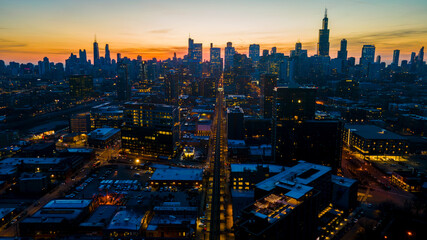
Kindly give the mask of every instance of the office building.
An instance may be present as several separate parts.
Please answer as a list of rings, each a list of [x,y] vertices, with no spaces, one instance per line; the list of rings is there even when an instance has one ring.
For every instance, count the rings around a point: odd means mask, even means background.
[[[366,66],[366,67],[370,64],[374,63],[375,55],[375,46],[373,45],[364,45],[362,49],[362,54],[360,60],[360,65]]]
[[[132,154],[140,154],[153,157],[164,157],[168,158],[174,156],[178,148],[179,130],[179,111],[177,107],[169,105],[143,103],[129,102],[125,104],[124,115],[124,124],[122,128],[122,148],[125,153]]]
[[[213,74],[221,71],[222,69],[222,63],[221,52],[221,48],[214,48],[212,43],[211,42],[210,53],[210,58],[211,70],[211,74]]]
[[[76,114],[71,117],[70,120],[70,132],[73,133],[87,133],[91,131],[90,128],[91,125],[90,120],[90,114],[86,113],[79,113],[81,114]]]
[[[102,148],[102,149],[111,147],[117,144],[117,143],[120,138],[120,129],[114,128],[99,128],[94,130],[88,134],[88,142],[89,146],[96,148]]]
[[[110,45],[106,44],[105,49],[105,60],[107,64],[110,64],[111,62],[111,58],[110,53],[109,46]]]
[[[83,100],[92,96],[93,92],[93,80],[92,76],[86,75],[71,75],[73,76],[69,76],[68,80],[70,89],[70,97],[75,100]]]
[[[227,108],[227,130],[228,128],[227,135],[228,139],[239,140],[243,140],[244,138],[244,112],[242,108],[238,106],[236,106],[231,108]]]
[[[131,95],[131,89],[129,79],[128,69],[128,65],[124,63],[120,63],[122,64],[118,64],[117,70],[118,76],[116,84],[117,84],[117,96],[118,100],[122,101],[126,101],[130,99]]]
[[[285,167],[279,165],[267,164],[231,164],[230,173],[230,178],[233,191],[234,190],[253,190],[256,184],[285,170]]]
[[[92,131],[98,128],[108,127],[113,128],[121,128],[123,121],[123,109],[117,106],[113,106],[108,102],[91,108],[90,113],[90,119],[91,131]]]
[[[273,109],[274,95],[274,89],[276,88],[278,80],[278,75],[274,74],[263,74],[261,77],[261,113],[264,118],[271,118],[272,116]]]
[[[342,60],[347,60],[348,51],[347,50],[347,41],[346,39],[342,39],[341,42],[340,46],[340,50],[338,51],[337,58],[341,59]]]
[[[329,56],[329,49],[330,45],[329,40],[329,35],[328,22],[327,11],[325,8],[325,15],[323,19],[322,25],[322,29],[319,30],[319,38],[317,55],[320,56],[325,56],[325,57]]]
[[[351,148],[368,158],[372,158],[376,159],[381,158],[391,158],[395,159],[400,156],[408,154],[409,148],[408,142],[406,137],[397,134],[381,128],[374,125],[366,125],[348,124],[344,125],[343,137],[344,143]]]
[[[225,53],[224,57],[225,61],[224,66],[226,71],[229,70],[233,67],[234,56],[235,52],[235,48],[233,47],[231,42],[227,42],[227,46],[225,48]]]
[[[99,53],[99,49],[98,44],[96,40],[96,36],[95,39],[95,40],[93,44],[93,54],[94,62],[93,60],[94,65],[98,65],[99,64],[99,60],[100,56]]]
[[[393,53],[393,58],[392,65],[397,67],[399,64],[399,60],[400,50],[394,50]]]
[[[249,47],[249,58],[251,58],[252,62],[256,67],[260,59],[260,45],[258,44],[251,44]]]

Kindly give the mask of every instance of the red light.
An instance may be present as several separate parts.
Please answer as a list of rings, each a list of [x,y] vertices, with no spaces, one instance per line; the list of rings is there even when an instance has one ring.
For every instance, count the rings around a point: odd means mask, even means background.
[[[409,231],[407,232],[408,236],[412,236],[412,232]]]

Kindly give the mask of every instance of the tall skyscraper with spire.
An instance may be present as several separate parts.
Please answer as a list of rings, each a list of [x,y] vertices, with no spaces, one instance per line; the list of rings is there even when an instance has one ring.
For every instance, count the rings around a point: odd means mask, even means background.
[[[96,40],[96,36],[95,35],[95,40],[93,44],[93,53],[94,61],[94,65],[98,65],[99,61],[99,49],[98,44]]]
[[[106,44],[105,49],[105,59],[107,63],[108,64],[110,64],[111,63],[111,59],[110,54],[109,46],[110,45]]]
[[[327,9],[325,9],[325,15],[323,19],[322,27],[323,28],[319,30],[319,38],[317,55],[322,56],[329,56],[329,46],[330,48],[329,37],[328,20],[327,13]]]

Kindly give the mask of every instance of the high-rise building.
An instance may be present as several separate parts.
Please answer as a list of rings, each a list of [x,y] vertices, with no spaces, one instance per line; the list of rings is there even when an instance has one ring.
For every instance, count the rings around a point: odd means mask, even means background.
[[[237,140],[244,140],[245,136],[244,119],[244,112],[242,108],[238,106],[234,106],[234,107],[227,108],[227,124],[228,128],[227,135],[228,139]]]
[[[105,60],[107,64],[110,64],[111,63],[111,59],[110,54],[109,46],[110,45],[106,44],[105,49]]]
[[[392,65],[397,66],[398,66],[399,60],[400,50],[394,50],[393,53],[393,60]]]
[[[93,91],[93,80],[92,76],[84,75],[73,75],[69,77],[70,97],[75,100],[81,100],[87,98],[91,96]]]
[[[121,59],[121,53],[117,53],[117,63],[120,63]]]
[[[262,114],[264,118],[271,118],[272,116],[273,109],[274,93],[274,89],[277,85],[278,77],[278,75],[274,74],[263,74],[261,77],[261,114]]]
[[[125,153],[149,156],[155,158],[169,158],[174,156],[177,150],[179,143],[179,111],[177,107],[169,105],[129,102],[124,105],[124,124],[122,128],[122,148]]]
[[[375,46],[373,45],[364,45],[362,49],[362,54],[360,59],[360,63],[358,64],[366,66],[372,63],[374,63],[375,55]]]
[[[194,43],[194,39],[189,38],[188,41],[188,56],[187,54],[190,72],[196,76],[200,77],[202,74],[202,70],[201,65],[203,60],[202,43]]]
[[[319,30],[319,35],[318,50],[317,55],[322,56],[329,56],[329,46],[330,48],[329,37],[328,20],[327,13],[327,9],[325,9],[325,15],[323,19],[322,25],[322,29]]]
[[[233,66],[234,56],[235,52],[235,48],[233,47],[231,42],[227,42],[227,47],[225,47],[225,54],[224,59],[225,57],[225,63],[224,65],[226,70],[230,70]]]
[[[79,48],[79,57],[80,63],[87,63],[87,56],[85,48],[84,50],[80,50]]]
[[[93,44],[93,53],[94,61],[94,65],[98,65],[99,61],[99,49],[98,44],[96,40],[96,36],[95,39],[95,40]]]
[[[347,41],[346,39],[342,39],[341,42],[340,46],[340,50],[338,51],[337,58],[344,60],[347,60],[347,53],[348,55],[347,48]]]
[[[131,90],[129,81],[128,68],[127,64],[123,63],[122,63],[118,65],[117,70],[118,76],[116,84],[117,84],[117,96],[120,101],[126,101],[130,99],[131,94]]]
[[[316,88],[300,87],[286,87],[280,86],[275,88],[275,96],[273,105],[272,128],[272,150],[273,160],[280,164],[288,164],[295,159],[296,151],[296,136],[295,129],[299,127],[304,120],[312,120],[315,116],[315,106]]]
[[[271,54],[271,55],[275,55],[277,52],[277,47],[272,47]]]
[[[254,64],[255,65],[257,65],[260,59],[260,45],[258,44],[251,44],[249,47],[249,56]]]
[[[210,59],[211,69],[211,73],[216,72],[222,70],[222,65],[221,52],[221,48],[214,48],[212,43],[211,42],[210,53]]]
[[[81,114],[76,114],[70,117],[70,132],[73,133],[89,133],[91,130],[90,125],[91,127],[90,120],[90,114],[86,113],[79,113]]]
[[[376,63],[379,64],[381,63],[381,57],[379,54],[376,59]]]

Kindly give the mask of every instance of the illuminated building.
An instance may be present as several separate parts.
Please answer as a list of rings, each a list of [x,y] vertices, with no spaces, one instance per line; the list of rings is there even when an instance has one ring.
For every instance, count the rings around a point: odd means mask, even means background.
[[[392,174],[391,178],[391,182],[406,191],[411,192],[421,192],[423,184],[425,180],[425,178],[424,174],[414,170],[412,171],[409,170],[405,171],[394,171]]]
[[[260,59],[260,45],[258,44],[251,44],[249,47],[249,56],[254,64],[255,65],[257,65]]]
[[[252,190],[256,184],[283,171],[286,169],[282,166],[270,164],[231,164],[230,179],[233,190]]]
[[[222,63],[221,52],[221,48],[214,48],[212,42],[211,44],[210,52],[210,56],[211,72],[212,74],[220,72],[222,69]]]
[[[400,50],[394,50],[393,53],[393,58],[392,65],[397,66],[399,65],[399,60]]]
[[[97,148],[107,148],[112,146],[115,145],[120,138],[120,129],[114,128],[99,128],[94,130],[88,134],[88,142],[89,146]]]
[[[278,77],[276,74],[263,74],[261,77],[261,114],[262,114],[264,118],[271,118],[272,116],[273,107],[274,95],[274,89],[277,85]]]
[[[82,114],[77,114],[72,116],[70,119],[70,132],[73,133],[86,133],[90,132],[90,114],[84,113],[80,113]]]
[[[73,76],[69,76],[68,80],[70,89],[70,97],[75,100],[82,100],[91,97],[93,92],[93,80],[92,76],[84,75],[71,75]]]
[[[124,115],[124,124],[122,128],[122,148],[125,153],[134,154],[138,155],[139,154],[155,157],[171,157],[175,155],[178,147],[179,131],[179,111],[177,107],[168,105],[158,104],[139,103],[133,102],[128,102],[125,104]]]
[[[325,8],[325,15],[323,19],[322,25],[322,29],[319,30],[319,38],[317,55],[322,56],[329,56],[329,49],[330,45],[329,40],[329,35],[328,22],[327,11]]]
[[[105,103],[91,108],[90,113],[91,131],[95,130],[95,129],[104,127],[117,128],[121,128],[121,126],[123,122],[123,110],[117,106],[111,106],[110,103]]]
[[[381,128],[374,125],[367,125],[345,124],[343,134],[343,139],[345,144],[351,148],[356,150],[360,153],[365,156],[369,156],[373,160],[384,157],[389,157],[395,159],[396,156],[400,156],[408,154],[409,149],[408,143],[406,137],[397,134]]]
[[[236,48],[232,47],[232,43],[231,42],[227,42],[227,46],[225,48],[225,55],[224,57],[225,61],[224,66],[226,71],[231,69],[234,65],[233,63],[234,59],[235,49]]]
[[[111,59],[110,54],[109,46],[110,45],[106,44],[105,49],[105,60],[107,64],[110,64],[111,63]]]

